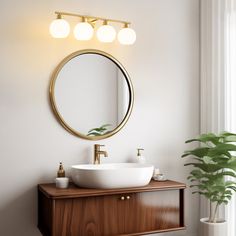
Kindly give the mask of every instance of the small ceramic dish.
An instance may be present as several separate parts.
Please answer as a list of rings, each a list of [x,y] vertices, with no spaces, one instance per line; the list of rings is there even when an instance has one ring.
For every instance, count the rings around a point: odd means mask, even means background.
[[[167,180],[164,174],[158,174],[154,176],[153,175],[153,179],[156,181],[166,181]]]

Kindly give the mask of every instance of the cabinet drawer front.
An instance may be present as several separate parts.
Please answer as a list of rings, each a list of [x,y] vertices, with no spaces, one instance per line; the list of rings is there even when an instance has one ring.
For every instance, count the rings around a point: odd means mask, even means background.
[[[55,207],[54,224],[56,225],[55,230],[55,236],[105,236],[126,235],[143,232],[149,232],[180,227],[179,194],[179,190],[172,190],[170,191],[144,192],[142,193],[131,193],[103,196],[84,197],[71,199],[60,199],[56,200]]]

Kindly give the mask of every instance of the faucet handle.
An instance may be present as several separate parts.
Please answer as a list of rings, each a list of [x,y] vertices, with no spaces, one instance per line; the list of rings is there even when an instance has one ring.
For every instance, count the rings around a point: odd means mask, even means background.
[[[95,146],[100,147],[104,147],[106,145],[95,144]]]
[[[104,147],[105,145],[96,144],[94,145],[95,149],[96,150],[100,150],[100,147]]]

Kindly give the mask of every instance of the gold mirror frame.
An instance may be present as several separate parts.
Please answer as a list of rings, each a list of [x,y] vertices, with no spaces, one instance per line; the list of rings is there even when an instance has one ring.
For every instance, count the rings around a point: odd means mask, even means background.
[[[57,119],[64,128],[71,133],[76,136],[84,139],[91,140],[99,140],[107,138],[114,135],[115,134],[121,130],[127,122],[131,114],[133,108],[134,98],[134,92],[132,83],[128,73],[120,62],[108,53],[99,50],[91,49],[85,49],[87,50],[83,50],[77,51],[69,55],[62,60],[59,64],[54,71],[50,82],[49,93],[50,101],[52,108],[53,111]],[[101,55],[109,59],[115,63],[119,68],[122,72],[125,77],[128,86],[130,97],[128,109],[125,116],[120,124],[113,130],[111,132],[104,135],[98,136],[88,136],[81,133],[77,131],[68,125],[60,114],[56,105],[54,92],[56,80],[60,71],[65,65],[68,62],[72,59],[77,56],[83,55],[84,54],[96,54]]]

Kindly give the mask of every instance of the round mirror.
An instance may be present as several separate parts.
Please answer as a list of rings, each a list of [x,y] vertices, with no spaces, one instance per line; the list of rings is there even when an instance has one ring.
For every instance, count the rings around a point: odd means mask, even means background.
[[[133,104],[133,89],[131,81],[124,67],[112,56],[104,52],[96,50],[84,50],[73,53],[65,58],[58,66],[53,74],[50,85],[50,99],[54,113],[60,122],[66,130],[79,137],[91,140],[97,140],[106,138],[112,136],[124,126],[130,116]]]

